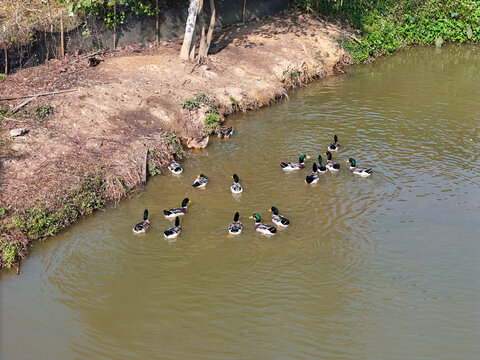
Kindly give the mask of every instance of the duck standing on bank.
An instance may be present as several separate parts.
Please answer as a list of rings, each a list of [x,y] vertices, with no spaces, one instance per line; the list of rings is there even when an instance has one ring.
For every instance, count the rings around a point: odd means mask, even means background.
[[[310,158],[310,156],[303,154],[305,155],[300,156],[299,161],[298,163],[288,162],[281,162],[281,166],[283,170],[288,171],[294,171],[302,169],[305,167],[305,160]]]
[[[239,178],[237,174],[232,174],[234,175],[230,178],[234,179],[234,183],[232,184],[230,188],[232,193],[235,194],[239,194],[243,192],[243,188],[241,184],[239,184]]]
[[[350,162],[350,166],[349,169],[352,173],[353,174],[358,175],[362,177],[366,177],[370,176],[373,172],[373,169],[371,168],[361,167],[357,167],[356,164],[356,160],[353,158],[348,158],[350,159],[346,161],[347,163]]]
[[[229,225],[228,230],[229,234],[234,235],[236,235],[241,234],[243,226],[241,222],[239,220],[239,212],[236,212],[234,216],[234,221]]]
[[[171,240],[176,239],[181,232],[180,222],[180,218],[177,216],[175,219],[175,226],[171,227],[164,231],[164,236],[169,240]]]
[[[170,157],[173,159],[171,163],[168,165],[168,169],[174,174],[180,174],[183,172],[183,168],[181,166],[178,162],[178,157],[176,153],[175,153]]]
[[[272,222],[277,225],[281,227],[287,227],[290,225],[290,221],[284,216],[280,214],[279,213],[279,209],[274,206],[272,206],[268,211],[272,212]]]
[[[327,150],[333,152],[337,152],[341,144],[338,142],[338,138],[337,135],[334,135],[334,142],[332,143],[328,146]]]
[[[197,177],[192,185],[192,187],[197,188],[204,188],[208,182],[208,179],[206,175],[202,174],[201,174],[197,176]]]
[[[274,235],[277,231],[275,227],[267,224],[261,223],[261,216],[255,213],[254,212],[253,216],[248,217],[251,219],[255,219],[255,230],[263,235]]]
[[[188,210],[187,205],[192,202],[188,199],[190,198],[185,198],[182,202],[181,207],[177,208],[173,208],[168,210],[164,209],[163,211],[164,215],[166,218],[170,218],[172,219],[178,216],[182,216],[186,214]]]
[[[135,225],[133,228],[133,232],[137,234],[145,233],[148,228],[149,228],[150,224],[149,220],[148,219],[148,211],[146,208],[144,211],[143,220]]]

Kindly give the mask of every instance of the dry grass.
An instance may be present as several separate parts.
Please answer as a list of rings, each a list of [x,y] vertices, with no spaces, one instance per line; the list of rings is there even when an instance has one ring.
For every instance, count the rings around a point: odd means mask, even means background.
[[[62,12],[66,13],[65,5],[60,4],[60,0],[0,0],[0,11],[1,45],[6,46],[23,44],[30,41],[31,33],[35,28],[39,28],[50,29],[57,26],[57,22],[58,17]]]

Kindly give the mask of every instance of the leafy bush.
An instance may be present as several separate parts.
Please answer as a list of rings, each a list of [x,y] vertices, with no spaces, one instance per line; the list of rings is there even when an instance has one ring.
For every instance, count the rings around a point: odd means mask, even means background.
[[[362,33],[360,44],[348,38],[343,38],[339,40],[345,49],[351,53],[356,62],[361,62],[373,57],[393,52],[406,45],[419,44],[435,44],[436,39],[441,39],[445,42],[472,42],[480,40],[480,0],[402,0],[398,1],[390,0],[345,0],[341,1],[327,0],[295,0],[294,5],[303,10],[315,12],[325,16],[339,19],[347,25],[359,29]]]

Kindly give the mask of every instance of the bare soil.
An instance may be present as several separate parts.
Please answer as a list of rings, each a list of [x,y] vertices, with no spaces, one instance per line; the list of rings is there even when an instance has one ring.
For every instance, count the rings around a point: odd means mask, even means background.
[[[179,60],[181,41],[142,48],[133,45],[120,50],[100,54],[104,60],[97,67],[88,67],[86,57],[74,55],[21,71],[0,82],[0,97],[21,96],[62,89],[78,89],[73,92],[37,98],[20,111],[20,118],[8,117],[0,121],[0,207],[11,205],[13,210],[31,208],[41,204],[51,206],[80,186],[85,174],[100,174],[104,179],[110,198],[118,200],[130,189],[140,184],[146,149],[154,150],[156,165],[166,165],[173,148],[165,139],[166,134],[176,133],[185,143],[188,138],[202,138],[206,106],[190,111],[181,107],[182,100],[205,93],[213,100],[222,118],[238,110],[244,111],[264,106],[285,95],[288,89],[305,84],[311,79],[331,75],[340,67],[351,62],[350,57],[337,43],[337,38],[345,34],[344,30],[309,15],[284,12],[240,26],[233,26],[214,34],[213,53],[204,64]],[[53,114],[41,122],[32,116],[37,106],[47,104],[53,106]],[[9,129],[25,127],[30,131],[24,137],[10,138]],[[2,106],[11,109],[25,99],[2,101]]]

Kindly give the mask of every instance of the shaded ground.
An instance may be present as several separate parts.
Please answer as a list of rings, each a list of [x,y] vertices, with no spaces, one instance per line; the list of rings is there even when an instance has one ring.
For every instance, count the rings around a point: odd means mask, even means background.
[[[149,164],[158,167],[166,165],[172,151],[181,152],[173,133],[184,143],[190,138],[202,139],[205,115],[210,107],[204,104],[192,111],[182,108],[181,102],[203,92],[213,102],[221,117],[239,110],[243,111],[263,106],[286,94],[289,88],[304,84],[309,80],[333,74],[338,66],[349,63],[349,57],[337,43],[337,38],[342,35],[340,29],[308,15],[285,12],[238,27],[234,26],[216,34],[212,48],[215,53],[202,65],[179,59],[181,41],[164,43],[160,46],[142,49],[131,46],[120,51],[101,54],[104,60],[96,67],[88,67],[85,57],[71,56],[61,60],[54,60],[35,68],[21,71],[0,82],[0,97],[29,95],[48,91],[75,88],[75,92],[37,98],[20,111],[22,115],[16,118],[9,115],[1,120],[0,141],[0,209],[10,207],[1,220],[3,242],[21,240],[24,245],[28,239],[42,237],[56,231],[34,231],[26,225],[32,216],[26,216],[25,209],[37,208],[41,204],[47,218],[56,219],[52,211],[60,208],[77,195],[87,179],[102,201],[86,211],[79,204],[72,219],[59,224],[59,229],[108,200],[118,200],[134,187],[141,183],[145,153],[149,150]],[[48,105],[53,107],[53,114],[42,120],[34,117],[37,106]],[[24,126],[30,131],[23,137],[11,138],[8,130]],[[11,109],[25,99],[3,102],[2,106]]]

